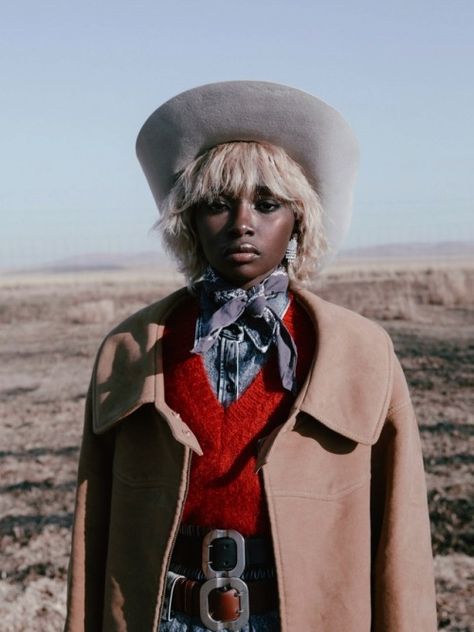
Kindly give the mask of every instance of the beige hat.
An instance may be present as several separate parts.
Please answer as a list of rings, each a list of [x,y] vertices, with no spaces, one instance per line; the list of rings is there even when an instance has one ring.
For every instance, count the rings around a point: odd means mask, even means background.
[[[167,101],[151,114],[139,132],[136,145],[136,152],[158,207],[166,197],[180,172],[199,155],[216,145],[232,141],[264,141],[282,147],[303,169],[308,180],[319,194],[325,214],[324,225],[330,250],[329,257],[337,251],[347,232],[350,222],[353,190],[358,162],[358,146],[353,132],[340,114],[322,100],[298,89],[275,83],[255,81],[228,81],[203,85],[181,93]]]

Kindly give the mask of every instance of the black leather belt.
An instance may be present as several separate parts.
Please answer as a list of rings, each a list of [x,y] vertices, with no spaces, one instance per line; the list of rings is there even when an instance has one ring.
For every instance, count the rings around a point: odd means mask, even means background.
[[[202,568],[202,537],[194,535],[184,535],[179,533],[176,540],[172,555],[172,562],[191,568]],[[270,538],[256,536],[245,538],[245,568],[258,567],[272,567],[275,565],[272,544]],[[235,541],[228,537],[222,537],[213,540],[210,552],[210,559],[212,566],[215,570],[228,570],[236,566],[237,552]]]

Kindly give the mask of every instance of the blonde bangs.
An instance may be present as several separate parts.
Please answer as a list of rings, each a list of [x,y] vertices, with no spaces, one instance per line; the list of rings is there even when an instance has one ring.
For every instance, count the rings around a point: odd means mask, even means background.
[[[283,201],[290,202],[296,201],[295,192],[301,179],[306,179],[299,165],[293,161],[289,165],[289,158],[283,149],[267,144],[241,141],[219,145],[211,149],[186,168],[180,178],[185,199],[189,205],[194,205],[204,200],[209,202],[218,195],[243,196],[252,196],[257,189],[266,189]]]
[[[282,148],[265,143],[238,141],[215,146],[189,164],[180,175],[162,207],[162,218],[154,225],[161,231],[164,246],[176,261],[180,270],[191,284],[202,276],[207,264],[201,251],[198,238],[193,227],[192,216],[199,203],[212,201],[216,196],[225,194],[233,197],[252,196],[257,190],[264,189],[290,206],[295,214],[298,238],[298,253],[297,260],[287,265],[289,275],[292,281],[303,283],[311,280],[317,273],[317,261],[327,248],[323,231],[322,208],[317,194],[308,182],[300,166],[286,154]]]

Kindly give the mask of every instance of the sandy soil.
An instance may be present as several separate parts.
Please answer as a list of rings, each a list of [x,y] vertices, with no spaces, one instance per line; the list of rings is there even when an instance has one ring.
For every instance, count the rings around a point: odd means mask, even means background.
[[[126,315],[166,294],[177,281],[160,282],[150,276],[138,279],[115,273],[98,278],[12,279],[1,283],[0,324],[0,586],[0,629],[5,632],[62,630],[65,606],[65,587],[75,487],[76,465],[81,432],[84,401],[94,354],[103,335]],[[431,271],[383,276],[373,270],[368,274],[332,276],[319,288],[319,293],[379,320],[391,335],[409,381],[420,426],[428,483],[437,586],[440,629],[460,632],[470,630],[469,604],[473,605],[473,487],[472,482],[474,406],[474,306],[471,299],[472,275],[451,272],[451,282]]]

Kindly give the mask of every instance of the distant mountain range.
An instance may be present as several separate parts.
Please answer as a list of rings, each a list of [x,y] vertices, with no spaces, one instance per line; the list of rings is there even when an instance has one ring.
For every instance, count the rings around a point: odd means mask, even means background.
[[[474,257],[474,242],[454,241],[447,241],[432,243],[423,242],[403,243],[394,243],[341,250],[340,255],[341,258],[392,258],[390,257],[415,259],[455,257]]]
[[[35,272],[48,272],[53,273],[98,271],[138,269],[152,267],[154,267],[174,269],[173,263],[165,253],[157,251],[147,251],[139,253],[91,253],[71,256],[48,263],[33,267],[20,271]]]
[[[166,253],[158,251],[146,251],[141,253],[130,254],[118,253],[94,253],[72,256],[41,265],[20,270],[2,271],[9,273],[49,273],[82,272],[116,270],[125,270],[145,268],[157,268],[174,270],[174,263]],[[412,260],[435,259],[443,259],[453,257],[474,258],[474,242],[447,241],[435,243],[394,243],[356,248],[344,249],[338,254],[338,259],[408,259]]]

